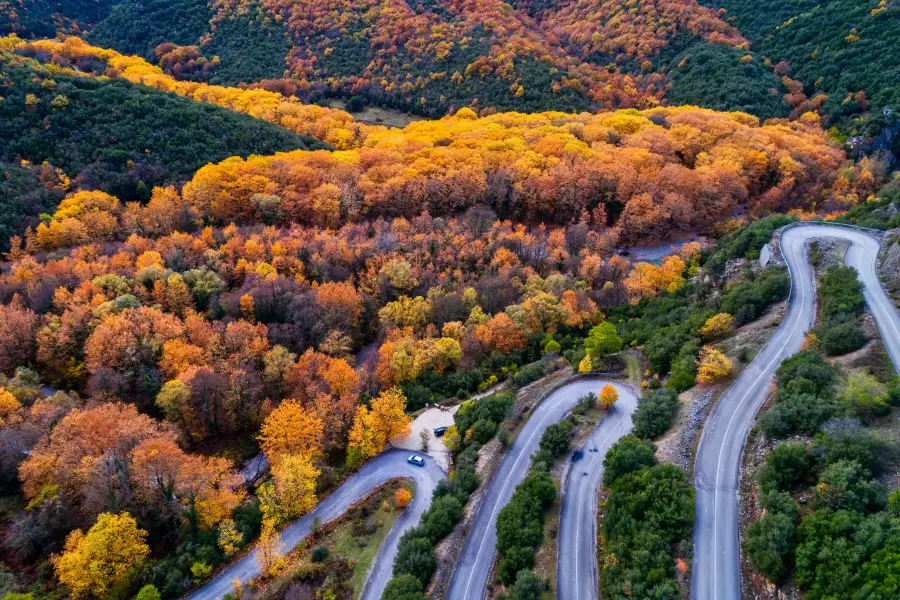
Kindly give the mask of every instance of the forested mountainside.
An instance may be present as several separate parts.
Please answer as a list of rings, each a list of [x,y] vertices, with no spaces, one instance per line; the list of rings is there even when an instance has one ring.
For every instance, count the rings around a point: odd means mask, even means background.
[[[897,3],[887,0],[818,2],[814,1],[748,3],[730,0],[606,1],[571,0],[503,3],[498,0],[441,1],[412,4],[402,0],[320,3],[309,0],[133,0],[48,3],[11,0],[0,5],[0,32],[15,32],[24,38],[83,32],[96,45],[143,57],[180,79],[230,85],[255,84],[296,96],[309,103],[336,96],[436,117],[463,106],[481,109],[533,111],[654,106],[659,103],[694,104],[718,110],[742,110],[766,119],[819,110],[842,139],[851,138],[859,151],[896,150],[898,117],[883,110],[897,107],[900,61],[891,46],[900,34]]]
[[[36,222],[39,213],[52,210],[61,197],[71,189],[100,189],[126,200],[147,201],[154,186],[182,184],[201,166],[230,157],[328,147],[317,140],[207,103],[197,102],[120,79],[100,79],[17,54],[8,49],[0,50],[0,78],[3,100],[0,104],[0,168],[5,206],[0,222],[1,248],[8,249],[8,238]]]
[[[897,42],[900,37],[900,4],[894,0],[833,0],[826,2],[811,0],[745,2],[741,0],[703,0],[707,6],[727,9],[726,21],[734,26],[750,41],[755,52],[775,65],[777,72],[795,81],[797,86],[808,97],[820,96],[823,113],[830,116],[844,138],[852,136],[876,137],[886,126],[895,132],[877,142],[880,149],[892,150],[895,156],[900,157],[900,135],[896,134],[900,121],[896,113],[900,107],[900,55],[897,51]],[[885,108],[894,114],[885,114]]]
[[[228,161],[200,169],[185,190],[200,213],[218,222],[260,219],[262,212],[254,199],[261,193],[279,199],[272,220],[327,225],[379,217],[414,216],[425,210],[436,215],[451,215],[481,203],[491,207],[502,217],[528,222],[569,223],[585,214],[600,227],[614,226],[623,240],[659,240],[675,230],[701,227],[745,204],[756,210],[811,208],[827,211],[847,209],[872,193],[880,172],[876,164],[849,165],[838,150],[828,142],[814,114],[795,121],[760,125],[758,118],[742,113],[718,113],[689,108],[661,108],[589,115],[503,113],[481,118],[468,108],[440,121],[414,123],[401,130],[360,125],[345,112],[304,105],[271,91],[219,87],[197,82],[181,82],[141,59],[90,46],[75,38],[30,43],[7,37],[8,60],[52,71],[63,81],[107,89],[120,79],[240,111],[350,151],[342,154],[297,153]],[[66,94],[41,92],[20,94],[21,107],[8,102],[12,123],[40,117],[42,124],[69,117]],[[46,153],[33,157],[82,180],[81,189],[106,189],[90,173],[75,154],[59,157],[36,142],[21,147]],[[140,182],[131,171],[153,159],[143,147],[137,156],[121,158],[124,201],[133,199]],[[39,131],[62,149],[70,131],[55,136]],[[97,139],[93,152],[102,157],[110,143]],[[278,144],[290,134],[282,130],[264,143]],[[185,149],[172,161],[175,166],[193,156]],[[147,94],[156,91],[123,84],[119,87]],[[214,106],[186,104],[192,110],[212,110]],[[27,86],[55,89],[29,79]],[[183,140],[184,131],[169,136]],[[218,141],[207,150],[223,147]]]
[[[1,0],[0,5],[0,33],[20,33],[29,37],[53,37],[59,32],[70,34],[78,34],[89,29],[106,18],[117,0]]]
[[[559,531],[548,514],[558,508],[554,465],[597,424],[612,425],[605,410],[633,410],[633,432],[608,454],[598,536],[585,536],[602,598],[682,597],[692,565],[693,488],[670,454],[678,440],[695,440],[706,407],[778,326],[792,279],[781,266],[756,260],[779,228],[800,219],[838,220],[886,229],[898,224],[898,177],[885,186],[890,165],[852,140],[890,147],[892,84],[869,75],[896,71],[895,59],[877,56],[896,25],[896,2],[779,3],[765,14],[689,0],[138,0],[0,1],[0,356],[0,599],[5,600],[175,600],[218,578],[204,595],[229,600],[350,600],[358,598],[379,547],[395,553],[385,599],[420,600],[446,592],[454,558],[439,546],[463,541],[475,491],[487,483],[517,430],[549,388],[573,372],[622,370],[644,394],[619,405],[614,384],[578,399],[575,413],[548,427],[512,502],[496,511],[499,565],[490,587],[503,600],[536,600],[550,589]],[[865,526],[864,549],[834,553],[863,574],[843,587],[886,598],[897,591],[898,491],[888,498],[873,463],[856,470],[833,461],[813,488],[832,418],[883,414],[900,401],[895,374],[884,365],[876,385],[829,370],[816,423],[794,429],[816,437],[787,454],[809,462],[795,480],[763,489],[770,514],[749,530],[746,549],[753,567],[774,582],[794,581],[809,599],[835,596],[844,579],[807,555]],[[840,295],[853,287],[848,270],[821,281],[824,318],[805,344],[831,356],[855,351],[868,342],[861,294]],[[421,471],[397,453],[368,462],[399,437],[418,437],[428,453],[431,422],[413,436],[408,426],[420,408],[459,404],[440,444],[451,472],[425,458]],[[790,367],[761,426],[773,440],[813,397],[786,388]],[[434,480],[434,498],[395,480],[373,491],[371,470],[385,458]],[[832,524],[806,514],[855,491],[874,492],[859,506],[878,515]],[[322,527],[321,498],[359,498],[343,484],[374,492]],[[304,517],[312,531],[289,556],[280,557],[282,528]],[[381,126],[368,104],[429,116],[401,127]],[[422,518],[399,540],[384,537],[409,504]],[[820,29],[806,25],[780,47],[778,38],[807,19],[793,10],[829,14]],[[820,43],[842,18],[853,30]],[[780,451],[770,453],[764,469],[778,477]],[[830,250],[810,245],[810,260],[831,260]],[[794,492],[813,496],[813,504],[794,507]],[[818,52],[853,73],[834,72]]]
[[[310,103],[332,94],[436,117],[463,106],[481,109],[532,111],[549,110],[577,111],[591,108],[648,107],[665,101],[670,93],[680,101],[722,110],[742,110],[764,117],[786,115],[781,86],[769,68],[756,64],[744,38],[713,11],[692,0],[615,2],[504,3],[497,0],[442,1],[413,4],[401,0],[321,3],[311,1],[245,0],[241,1],[167,0],[121,0],[108,11],[95,10],[87,40],[97,45],[144,57],[180,78],[226,84],[259,83],[273,90],[287,91]],[[7,18],[0,31],[16,32],[23,38],[46,30]],[[723,90],[716,95],[705,88]]]

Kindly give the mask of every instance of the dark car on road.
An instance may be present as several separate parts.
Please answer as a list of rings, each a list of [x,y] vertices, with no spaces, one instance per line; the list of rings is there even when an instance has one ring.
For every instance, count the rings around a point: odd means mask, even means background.
[[[448,426],[442,426],[433,429],[433,432],[436,437],[442,437],[449,428]]]

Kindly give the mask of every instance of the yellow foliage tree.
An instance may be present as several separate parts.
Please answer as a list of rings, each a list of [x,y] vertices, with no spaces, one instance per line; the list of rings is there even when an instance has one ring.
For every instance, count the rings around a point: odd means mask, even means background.
[[[264,519],[259,541],[256,550],[256,558],[262,574],[268,576],[274,574],[278,569],[282,556],[281,554],[284,547],[280,535],[271,521]]]
[[[398,300],[387,303],[383,308],[379,310],[379,319],[385,328],[410,327],[418,329],[425,323],[429,309],[426,299],[421,296],[410,298],[406,296],[401,296]]]
[[[443,437],[443,444],[451,451],[455,451],[459,449],[461,441],[460,435],[456,426],[450,426],[445,433]]]
[[[388,441],[392,438],[399,435],[409,435],[409,425],[412,419],[405,413],[407,400],[401,389],[396,387],[383,392],[371,402],[371,408],[375,421],[375,425]]]
[[[8,419],[21,408],[21,405],[14,395],[0,386],[0,426],[5,425]]]
[[[732,331],[734,323],[734,317],[727,313],[719,313],[707,319],[703,327],[700,328],[699,332],[705,339],[713,339],[724,336]]]
[[[277,499],[287,518],[296,518],[306,513],[314,507],[317,501],[315,492],[316,484],[320,471],[314,467],[308,458],[295,455],[286,455],[271,469],[275,486]]]
[[[247,321],[254,323],[256,319],[255,314],[255,303],[253,297],[247,294],[243,294],[239,300],[239,306],[242,314]]]
[[[586,373],[590,373],[593,369],[592,358],[591,360],[590,354],[586,354],[579,364],[578,368],[578,372],[583,374]]]
[[[618,399],[618,393],[615,387],[610,384],[606,384],[602,388],[598,398],[600,407],[605,410],[609,410],[615,403]]]
[[[629,299],[633,304],[646,296],[654,296],[664,290],[672,293],[683,287],[685,280],[683,276],[686,264],[679,256],[672,255],[664,258],[659,266],[649,263],[637,263],[623,282],[625,287],[629,294]]]
[[[810,350],[815,351],[819,349],[819,341],[817,336],[814,332],[810,332],[806,334],[801,350]]]
[[[240,545],[243,539],[243,534],[237,530],[235,522],[231,519],[226,519],[219,524],[218,538],[217,541],[220,548],[227,556],[232,556],[240,549]]]
[[[309,461],[315,460],[321,453],[323,437],[323,424],[313,411],[305,409],[297,400],[286,400],[270,413],[263,424],[258,438],[263,452],[274,466],[285,455],[299,456]]]
[[[145,542],[146,532],[138,528],[135,521],[128,513],[116,514],[102,513],[85,535],[80,529],[69,534],[63,554],[54,556],[53,561],[59,581],[69,587],[73,598],[92,596],[102,599],[110,597],[114,588],[128,583],[149,555],[149,548]]]
[[[710,383],[721,379],[725,377],[731,372],[732,364],[730,360],[719,350],[710,346],[704,346],[700,353],[700,361],[697,379],[702,383]]]
[[[246,496],[246,491],[241,487],[242,479],[240,475],[233,471],[231,462],[225,458],[217,457],[208,458],[191,455],[181,469],[179,476],[182,480],[179,484],[179,490],[190,510],[195,511],[200,525],[208,531],[229,517],[234,509],[242,503]]]
[[[409,433],[410,417],[405,413],[406,403],[406,397],[400,389],[395,387],[384,392],[371,402],[371,410],[363,406],[359,407],[349,434],[349,447],[358,449],[366,459],[382,451],[386,443],[392,438],[398,435],[405,435]]]

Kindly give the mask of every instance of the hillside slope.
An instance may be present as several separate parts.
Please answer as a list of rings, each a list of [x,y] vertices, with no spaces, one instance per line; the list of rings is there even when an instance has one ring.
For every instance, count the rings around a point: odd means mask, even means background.
[[[90,28],[107,17],[118,0],[1,0],[0,5],[0,34],[16,33],[25,37],[53,37],[57,31],[74,34]]]
[[[727,9],[727,20],[738,28],[752,43],[754,50],[778,66],[778,71],[802,83],[803,93],[810,97],[821,94],[827,97],[822,107],[845,136],[859,135],[876,137],[884,126],[897,126],[899,120],[883,113],[885,108],[900,109],[900,55],[897,51],[897,42],[900,38],[900,4],[894,0],[796,0],[789,2],[766,0],[750,3],[739,0],[703,0],[706,5]],[[886,141],[888,150],[892,145],[895,156],[900,156],[900,135]]]
[[[0,81],[3,87],[0,109],[0,193],[3,210],[0,219],[3,249],[10,235],[21,232],[41,211],[50,211],[65,191],[73,187],[105,190],[125,200],[147,200],[153,186],[181,184],[203,165],[236,155],[269,154],[280,151],[323,148],[327,145],[277,126],[203,102],[198,102],[119,79],[102,80],[47,65],[7,50],[0,52]]]
[[[783,116],[780,85],[768,68],[745,62],[754,59],[739,31],[721,19],[716,11],[691,0],[633,0],[628,2],[573,0],[505,3],[499,0],[432,0],[415,4],[404,0],[330,0],[252,0],[207,2],[203,0],[121,0],[93,23],[86,39],[93,44],[145,58],[180,79],[229,85],[264,82],[271,89],[290,92],[309,104],[334,95],[435,117],[462,107],[533,112],[544,110],[579,111],[598,108],[651,107],[667,101],[670,93],[680,102],[722,110],[743,110],[762,117]],[[698,79],[723,92],[712,97],[694,82]],[[690,64],[688,74],[678,72]]]

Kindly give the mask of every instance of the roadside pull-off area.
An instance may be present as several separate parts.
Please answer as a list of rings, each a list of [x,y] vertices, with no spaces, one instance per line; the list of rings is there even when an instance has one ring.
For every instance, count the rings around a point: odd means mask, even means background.
[[[880,241],[863,231],[831,225],[799,224],[785,228],[781,235],[781,248],[791,275],[792,283],[788,314],[771,339],[717,402],[704,427],[695,463],[696,498],[691,597],[696,600],[737,600],[741,597],[739,529],[738,524],[738,485],[741,456],[753,421],[768,392],[773,377],[781,362],[799,351],[806,333],[812,325],[816,312],[814,279],[807,260],[806,243],[813,238],[839,238],[851,242],[844,262],[858,271],[868,306],[874,317],[886,349],[895,367],[900,369],[900,317],[881,286],[876,269]]]
[[[451,581],[447,596],[448,600],[475,600],[483,597],[488,581],[496,549],[496,523],[499,512],[510,500],[516,487],[527,475],[530,467],[530,457],[538,448],[541,436],[546,428],[562,419],[577,405],[580,398],[589,392],[597,393],[604,384],[613,383],[621,394],[615,410],[602,421],[600,428],[606,423],[615,424],[625,405],[637,403],[630,389],[611,381],[597,378],[573,381],[553,391],[534,410],[510,447],[488,485],[474,521],[468,533]],[[590,557],[594,559],[595,555],[590,549]],[[587,542],[593,549],[593,541]]]
[[[369,575],[361,600],[379,600],[390,577],[400,538],[407,529],[416,525],[431,502],[433,490],[441,480],[446,479],[446,474],[432,458],[426,458],[424,467],[412,466],[406,462],[410,452],[402,450],[389,450],[371,459],[352,475],[336,490],[324,499],[310,512],[291,524],[282,531],[283,552],[289,552],[311,533],[314,520],[318,519],[320,523],[325,524],[341,516],[354,504],[364,498],[374,489],[392,479],[403,477],[415,480],[415,496],[389,533]],[[218,600],[233,591],[233,581],[237,580],[244,584],[260,574],[255,550],[223,570],[207,584],[190,595],[186,600]]]
[[[598,571],[596,550],[598,495],[604,471],[603,462],[607,452],[614,443],[632,430],[632,414],[637,406],[637,395],[632,387],[618,383],[612,383],[618,393],[618,400],[583,444],[581,457],[572,463],[563,486],[557,559],[557,600],[596,600],[598,596]]]

